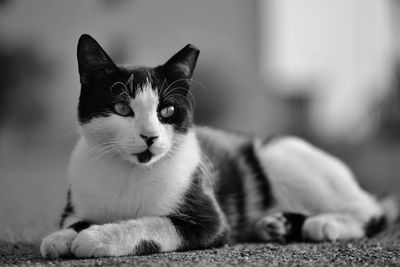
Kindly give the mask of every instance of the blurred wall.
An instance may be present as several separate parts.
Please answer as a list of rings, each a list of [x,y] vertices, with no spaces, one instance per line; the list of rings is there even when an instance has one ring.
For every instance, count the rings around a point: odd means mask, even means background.
[[[305,0],[301,1],[291,0],[260,1],[261,41],[261,46],[266,48],[261,53],[262,77],[273,77],[279,85],[277,92],[287,96],[300,95],[309,98],[309,108],[310,126],[317,137],[327,142],[340,142],[344,140],[351,142],[358,142],[364,140],[374,134],[377,115],[376,108],[383,100],[391,89],[394,65],[397,59],[396,55],[399,44],[395,37],[398,33],[398,25],[394,25],[395,15],[392,11],[396,8],[396,1],[384,0]]]

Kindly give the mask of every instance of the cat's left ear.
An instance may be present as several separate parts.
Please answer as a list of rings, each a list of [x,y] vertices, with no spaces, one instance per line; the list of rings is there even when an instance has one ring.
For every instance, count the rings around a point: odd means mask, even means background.
[[[165,69],[166,67],[167,75],[176,80],[180,79],[185,80],[186,84],[188,85],[190,84],[190,80],[193,74],[194,68],[195,68],[200,51],[194,45],[188,44],[182,49],[169,59],[164,65]]]
[[[84,85],[91,82],[97,82],[94,80],[104,77],[117,71],[118,69],[116,65],[94,38],[87,34],[83,34],[80,38],[78,42],[77,53],[79,72],[80,76],[81,84]]]

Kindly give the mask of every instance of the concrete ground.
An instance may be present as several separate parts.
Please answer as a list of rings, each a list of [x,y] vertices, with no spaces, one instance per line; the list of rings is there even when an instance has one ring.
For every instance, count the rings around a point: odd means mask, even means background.
[[[43,260],[36,246],[0,244],[0,266],[6,265],[27,266],[113,266],[117,265],[134,266],[254,266],[311,265],[325,265],[332,266],[336,265],[391,266],[400,266],[400,221],[372,238],[345,242],[325,243],[297,243],[285,245],[277,244],[238,244],[233,246],[197,251],[165,253],[141,256],[134,256],[79,260],[75,259],[66,259],[54,261]]]

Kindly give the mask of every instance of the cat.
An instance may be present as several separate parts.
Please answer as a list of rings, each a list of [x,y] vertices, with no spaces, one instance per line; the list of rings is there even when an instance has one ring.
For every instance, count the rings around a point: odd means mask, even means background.
[[[190,84],[199,53],[197,48],[189,44],[170,58],[165,64],[153,68],[117,66],[92,36],[85,34],[79,38],[77,53],[81,87],[78,112],[80,138],[72,154],[69,169],[69,189],[67,195],[67,204],[61,217],[60,230],[43,238],[40,249],[43,257],[54,259],[73,256],[78,258],[148,254],[152,253],[201,249],[246,241],[276,242],[345,240],[369,236],[379,231],[396,216],[395,205],[390,211],[371,195],[360,188],[348,167],[339,160],[297,137],[278,137],[265,140],[205,127],[198,127],[193,124],[193,111],[190,99]]]

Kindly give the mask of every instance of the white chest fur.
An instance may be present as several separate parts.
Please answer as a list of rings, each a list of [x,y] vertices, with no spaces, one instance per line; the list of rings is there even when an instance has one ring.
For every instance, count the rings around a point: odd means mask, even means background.
[[[77,217],[100,223],[105,223],[125,219],[129,219],[148,216],[158,216],[167,215],[175,209],[183,199],[183,195],[190,185],[192,175],[200,159],[199,147],[194,133],[192,131],[183,137],[184,141],[172,156],[167,156],[149,167],[139,167],[113,156],[97,159],[93,159],[88,153],[90,146],[84,138],[80,139],[72,155],[69,171],[69,180],[72,191],[72,200]]]

